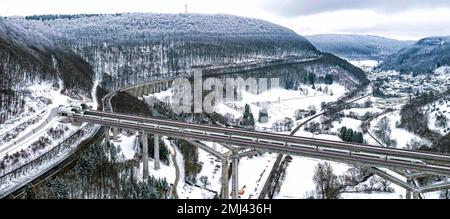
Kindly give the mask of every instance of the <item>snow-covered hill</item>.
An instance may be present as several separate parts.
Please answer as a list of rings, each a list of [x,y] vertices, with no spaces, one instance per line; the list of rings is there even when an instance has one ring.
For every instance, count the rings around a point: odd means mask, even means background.
[[[445,37],[431,37],[422,39],[415,44],[405,48],[394,54],[390,56],[381,64],[380,69],[385,70],[396,70],[402,73],[414,73],[414,75],[421,74],[431,74],[438,68],[444,66],[450,66],[450,35]]]
[[[413,41],[401,41],[377,36],[363,35],[339,34],[322,34],[307,36],[305,37],[312,42],[319,50],[333,53],[342,57],[353,59],[380,59],[396,52],[401,49],[414,43]]]
[[[0,46],[10,48],[15,47],[25,53],[32,55],[36,58],[40,59],[41,57],[49,48],[53,48],[53,45],[50,40],[49,40],[41,34],[36,32],[33,32],[27,29],[22,28],[15,25],[10,22],[5,21],[2,17],[0,20]]]
[[[302,40],[304,44],[309,44],[307,40],[300,36],[290,29],[266,21],[255,19],[228,15],[218,14],[214,15],[204,14],[166,14],[144,13],[128,13],[126,14],[118,14],[87,16],[85,17],[75,16],[71,18],[60,19],[57,17],[50,19],[46,16],[36,16],[24,18],[18,17],[12,19],[22,24],[31,28],[39,27],[43,31],[79,40],[82,38],[96,38],[104,41],[105,39],[116,40],[131,40],[127,37],[136,36],[150,39],[152,36],[161,34],[170,35],[192,34],[241,37],[245,35],[262,36],[266,35],[287,36]]]
[[[25,104],[24,100],[30,92],[27,88],[31,85],[44,81],[47,82],[57,84],[59,80],[63,81],[64,88],[73,91],[77,91],[83,93],[88,93],[92,86],[91,71],[87,63],[71,51],[55,45],[53,41],[37,31],[31,29],[27,29],[6,19],[0,19],[0,124],[11,118],[23,112]]]
[[[367,81],[364,72],[345,61],[330,54],[320,53],[308,40],[289,29],[266,21],[229,15],[129,13],[125,14],[97,15],[49,15],[25,17],[9,17],[2,19],[2,23],[8,23],[6,30],[2,32],[6,39],[21,39],[5,41],[3,51],[12,51],[15,56],[17,51],[10,49],[19,44],[32,50],[24,54],[32,54],[35,48],[44,48],[47,55],[38,64],[43,66],[39,73],[28,71],[31,76],[44,75],[43,80],[55,80],[61,75],[66,88],[80,88],[90,91],[93,83],[92,78],[98,79],[99,85],[108,90],[117,89],[124,86],[160,78],[173,77],[191,72],[193,66],[221,65],[226,66],[282,59],[289,57],[304,60],[314,60],[303,64],[279,65],[272,69],[273,72],[287,72],[287,68],[298,79],[311,72],[319,76],[334,71],[336,78],[352,79],[352,86]],[[26,61],[18,61],[15,66],[25,65]],[[261,73],[258,77],[268,77]],[[11,66],[7,69],[15,69]]]
[[[26,28],[39,31],[80,55],[92,65],[97,78],[103,79],[101,85],[107,89],[116,89],[123,86],[149,80],[148,78],[174,76],[191,71],[192,66],[245,64],[246,63],[293,57],[300,59],[322,58],[314,63],[314,69],[320,69],[329,72],[336,67],[342,70],[342,77],[349,78],[357,78],[362,83],[366,81],[363,72],[340,59],[328,54],[324,54],[317,50],[308,40],[289,29],[263,20],[220,14],[211,15],[207,14],[165,14],[143,13],[127,13],[125,14],[95,15],[50,15],[6,18],[13,22]],[[280,66],[276,71],[283,72],[286,66]]]

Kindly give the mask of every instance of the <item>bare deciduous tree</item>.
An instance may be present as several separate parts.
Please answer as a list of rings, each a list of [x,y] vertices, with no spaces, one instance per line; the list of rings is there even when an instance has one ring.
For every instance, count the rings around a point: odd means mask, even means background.
[[[333,172],[331,165],[327,162],[323,163],[320,163],[316,166],[314,174],[313,180],[316,184],[316,190],[318,193],[319,198],[326,199],[335,199],[339,198],[339,195],[343,187],[339,181],[339,179]]]

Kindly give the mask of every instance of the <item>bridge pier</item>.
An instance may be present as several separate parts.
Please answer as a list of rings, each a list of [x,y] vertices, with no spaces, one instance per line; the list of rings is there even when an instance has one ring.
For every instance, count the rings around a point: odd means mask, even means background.
[[[406,197],[404,198],[409,199],[413,198],[412,197],[412,191],[408,189],[406,189]],[[408,185],[412,185],[412,180],[409,178],[407,178],[407,183]]]
[[[113,139],[114,141],[118,141],[118,128],[117,127],[113,127]]]
[[[105,129],[105,139],[107,144],[110,144],[110,129],[111,128],[107,127]]]
[[[406,190],[406,194],[405,199],[411,199],[411,191],[410,190]]]
[[[232,159],[232,198],[234,199],[238,199],[239,197],[239,191],[238,174],[238,164],[239,160],[237,157]]]
[[[229,170],[228,161],[225,159],[223,159],[222,162],[222,177],[221,181],[222,187],[222,191],[221,198],[224,199],[229,199],[229,177],[228,179]]]
[[[143,178],[144,180],[148,178],[149,176],[149,166],[148,161],[149,163],[148,150],[148,134],[144,132],[142,134],[142,138],[141,138],[143,146],[142,148],[143,162]]]
[[[160,165],[159,148],[159,135],[155,134],[154,137],[154,168],[155,170],[159,170],[160,169]]]

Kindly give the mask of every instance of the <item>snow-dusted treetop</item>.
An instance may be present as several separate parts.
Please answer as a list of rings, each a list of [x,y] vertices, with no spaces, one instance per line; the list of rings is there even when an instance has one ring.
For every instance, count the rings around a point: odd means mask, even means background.
[[[0,21],[0,43],[3,42],[3,46],[5,46],[11,49],[11,47],[15,47],[15,48],[32,55],[37,58],[39,57],[39,53],[43,53],[50,48],[53,48],[53,43],[48,39],[40,33],[25,29],[6,20],[2,18]]]
[[[213,15],[201,14],[167,14],[145,13],[127,13],[125,14],[118,14],[87,16],[76,16],[72,18],[61,16],[63,18],[36,20],[27,20],[23,17],[8,18],[26,27],[36,29],[54,35],[75,39],[81,38],[119,40],[129,40],[126,38],[148,38],[149,36],[162,35],[180,36],[181,35],[208,35],[234,37],[246,37],[250,36],[267,37],[279,36],[283,38],[291,38],[297,41],[307,42],[307,40],[288,28],[265,21],[256,19],[220,14]]]
[[[413,44],[413,41],[401,41],[377,36],[345,34],[320,34],[318,35],[306,36],[307,39],[316,46],[319,50],[329,52],[341,56],[353,59],[353,58],[372,59],[381,59],[386,56],[394,53],[405,47]]]
[[[11,23],[0,17],[0,38],[5,40],[9,40],[16,43],[22,43],[33,44],[37,46],[41,45],[49,47],[52,45],[50,41],[45,37],[41,34],[31,31],[27,30],[29,29],[24,29],[16,25]]]
[[[60,19],[55,22],[62,22],[67,24],[74,28],[80,29],[94,27],[103,27],[104,29],[113,28],[119,26],[126,29],[122,30],[155,32],[162,33],[200,33],[233,34],[296,34],[292,30],[266,21],[242,17],[220,14],[216,15],[200,14],[166,14],[144,13],[126,13],[128,14],[110,15],[104,15],[85,17],[74,19]]]

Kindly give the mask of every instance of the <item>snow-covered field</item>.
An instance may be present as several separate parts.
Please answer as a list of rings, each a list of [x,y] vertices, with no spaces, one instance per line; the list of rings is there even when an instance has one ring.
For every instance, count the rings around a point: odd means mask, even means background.
[[[228,112],[234,115],[242,115],[245,104],[250,104],[251,110],[255,116],[255,125],[257,128],[270,127],[275,122],[287,117],[295,120],[294,115],[295,110],[300,109],[306,110],[313,104],[319,112],[321,109],[321,103],[335,101],[340,97],[344,95],[346,91],[344,87],[337,84],[333,84],[328,88],[334,91],[332,96],[328,94],[314,90],[308,86],[302,86],[303,91],[278,89],[257,95],[244,93],[242,101],[235,102],[232,108],[224,104],[219,105],[219,113],[223,115]],[[279,193],[275,195],[275,198],[306,198],[315,188],[313,180],[314,169],[317,164],[324,161],[297,156],[293,156],[293,158],[286,170],[286,175],[284,179]],[[242,198],[256,198],[259,194],[261,185],[264,184],[270,171],[276,159],[276,155],[266,153],[261,156],[250,159],[241,159],[239,173],[239,186],[241,190],[245,185],[245,192]],[[315,135],[300,129],[295,136],[302,136],[341,141],[339,137],[325,134]],[[361,121],[348,118],[344,118],[341,124],[335,123],[335,129],[345,126],[358,130]],[[257,114],[263,105],[267,109],[269,116],[269,122],[262,124],[257,121]],[[336,174],[341,174],[348,170],[349,166],[345,164],[330,162]],[[320,121],[319,117],[312,121]],[[289,132],[281,132],[284,134],[289,134]],[[322,87],[325,85],[317,85]]]
[[[364,70],[367,71],[369,71],[375,67],[379,64],[379,61],[373,60],[349,60],[350,63],[355,66],[359,67]]]
[[[320,163],[325,161],[320,160],[301,157],[296,156],[292,156],[293,158],[286,171],[286,175],[282,185],[280,191],[274,198],[279,199],[299,199],[308,198],[312,194],[313,194],[316,188],[313,179],[314,171],[316,166]],[[332,162],[328,162],[332,165],[333,171],[335,174],[339,175],[345,172],[349,167],[348,165]]]
[[[344,110],[343,111],[346,116],[349,116],[351,114],[356,114],[358,116],[364,116],[364,114],[369,113],[379,113],[383,112],[383,110],[375,107],[370,107],[372,108],[355,108]]]
[[[120,148],[119,153],[123,160],[130,160],[134,159],[136,154],[139,153],[137,146],[135,145],[138,136],[137,132],[129,136],[122,133],[118,134],[118,140],[116,141],[112,140],[111,143],[118,148]],[[154,169],[154,160],[151,158],[149,158],[149,173],[157,178],[165,178],[169,183],[173,183],[175,180],[175,168],[170,158],[170,163],[168,166],[161,162],[159,171]],[[172,148],[170,143],[167,138],[163,138],[164,143],[170,152],[170,154],[174,154],[173,148]],[[143,173],[143,163],[140,163],[139,173]],[[142,179],[143,174],[137,174],[140,179]]]
[[[313,105],[318,113],[321,109],[321,103],[335,101],[340,97],[344,95],[347,91],[344,86],[336,84],[331,85],[317,84],[316,89],[312,89],[310,85],[304,85],[300,86],[300,90],[296,90],[276,89],[264,92],[257,95],[251,93],[245,92],[242,93],[242,100],[231,103],[219,104],[217,107],[217,113],[224,115],[226,113],[230,113],[238,118],[242,115],[245,104],[249,104],[252,112],[255,118],[255,122],[257,122],[259,111],[265,108],[268,112],[269,119],[267,123],[257,123],[256,127],[259,129],[270,129],[274,122],[289,118],[295,121],[294,115],[295,111],[300,109],[307,110]],[[319,86],[323,91],[318,91]]]
[[[267,153],[261,156],[241,158],[239,161],[239,189],[242,193],[240,194],[240,198],[247,199],[257,199],[269,175],[275,161],[277,157],[277,154],[271,153]]]
[[[391,136],[397,143],[396,147],[399,148],[406,148],[407,144],[411,142],[412,140],[417,139],[422,139],[421,137],[414,134],[402,128],[397,128],[395,124],[400,122],[400,115],[399,111],[396,111],[385,115],[390,121]],[[382,116],[372,121],[371,126],[371,133],[373,134],[376,129],[377,129],[376,126],[380,119],[381,119],[385,116]],[[425,140],[421,140],[425,142],[427,141]]]
[[[428,125],[430,129],[439,133],[443,135],[445,135],[450,132],[450,100],[446,99],[442,100],[440,100],[422,107],[422,110],[429,115],[429,125]]]
[[[343,117],[341,122],[337,121],[333,122],[333,126],[335,126],[331,129],[332,131],[337,133],[339,128],[344,127],[351,128],[352,130],[361,132],[361,128],[360,128],[362,121],[360,120],[355,119],[346,117]]]
[[[208,153],[203,150],[199,149],[198,152],[198,159],[202,166],[201,172],[197,174],[197,184],[204,186],[200,179],[202,177],[206,177],[207,181],[206,189],[207,188],[214,191],[220,192],[221,188],[222,166],[222,162],[212,155]],[[201,142],[211,148],[220,150],[225,151],[224,147],[218,144],[209,142]]]

